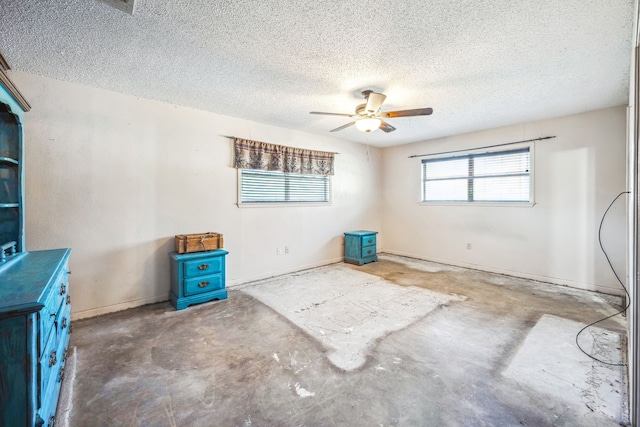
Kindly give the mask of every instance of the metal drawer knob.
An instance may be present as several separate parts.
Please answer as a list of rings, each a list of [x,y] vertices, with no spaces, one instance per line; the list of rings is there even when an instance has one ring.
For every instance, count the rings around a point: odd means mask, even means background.
[[[67,327],[67,319],[65,316],[62,321],[62,323],[61,328],[64,329]]]
[[[60,370],[59,377],[59,382],[61,383],[63,381],[64,377],[64,372],[65,368],[63,366]]]
[[[202,264],[198,266],[198,269],[201,270],[205,270],[209,268],[210,266],[210,264]]]
[[[371,243],[372,241],[372,239],[368,239],[368,241],[366,242]]]
[[[208,281],[205,281],[198,283],[198,287],[200,288],[204,288],[208,286],[211,283]]]
[[[371,254],[372,250],[370,249],[366,252],[369,254]]]
[[[51,352],[49,360],[49,367],[55,366],[54,365],[57,363],[56,352],[55,350]]]
[[[66,301],[66,303],[67,305],[71,303],[71,301],[70,294],[67,294]]]
[[[61,285],[60,291],[60,295],[64,295],[66,292],[66,286],[63,282]]]

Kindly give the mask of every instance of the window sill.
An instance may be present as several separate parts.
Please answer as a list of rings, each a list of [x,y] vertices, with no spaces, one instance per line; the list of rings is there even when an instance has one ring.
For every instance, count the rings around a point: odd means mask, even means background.
[[[238,208],[274,208],[279,207],[283,208],[292,207],[313,207],[326,206],[330,206],[333,204],[330,202],[267,202],[263,203],[236,203]]]
[[[533,202],[454,202],[435,201],[431,202],[418,202],[418,205],[423,206],[472,206],[495,207],[532,207],[537,203]]]

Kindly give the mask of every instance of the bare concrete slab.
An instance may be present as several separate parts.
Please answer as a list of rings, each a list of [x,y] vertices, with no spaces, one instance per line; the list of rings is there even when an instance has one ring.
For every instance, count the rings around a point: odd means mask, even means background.
[[[571,404],[577,407],[584,407],[586,411],[596,411],[615,419],[624,420],[626,416],[624,398],[626,392],[625,367],[595,363],[575,345],[576,333],[585,325],[577,322],[545,314],[530,331],[515,357],[503,373],[506,377],[516,380],[522,385]],[[585,351],[609,363],[618,364],[623,362],[621,336],[617,333],[595,327],[580,336],[580,342]]]
[[[380,261],[362,266],[340,264],[286,276],[230,290],[229,299],[175,311],[167,302],[75,322],[70,344],[75,347],[75,376],[64,412],[70,426],[358,426],[564,426],[611,427],[626,423],[626,395],[616,382],[624,383],[624,370],[607,370],[592,360],[582,358],[574,343],[574,330],[618,310],[621,302],[618,298],[520,279],[385,255]],[[625,323],[620,319],[604,322],[583,338],[585,345],[603,357],[614,357],[624,350]]]

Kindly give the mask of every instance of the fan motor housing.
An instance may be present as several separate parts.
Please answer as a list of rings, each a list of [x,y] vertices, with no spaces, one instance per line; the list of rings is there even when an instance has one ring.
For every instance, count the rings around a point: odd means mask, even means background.
[[[366,103],[365,103],[357,106],[355,110],[356,114],[363,116],[366,115]]]

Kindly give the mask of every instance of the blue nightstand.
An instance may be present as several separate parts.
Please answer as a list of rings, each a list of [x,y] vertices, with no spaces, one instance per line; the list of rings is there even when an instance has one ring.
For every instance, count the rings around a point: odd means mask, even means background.
[[[229,252],[219,249],[205,252],[197,252],[185,254],[171,253],[171,282],[170,301],[177,310],[183,309],[192,304],[200,303],[217,299],[221,300],[227,298],[225,270],[225,257]]]
[[[358,265],[362,265],[368,263],[378,261],[376,243],[376,236],[379,232],[373,231],[358,230],[360,231],[345,232],[345,249],[344,262]]]

